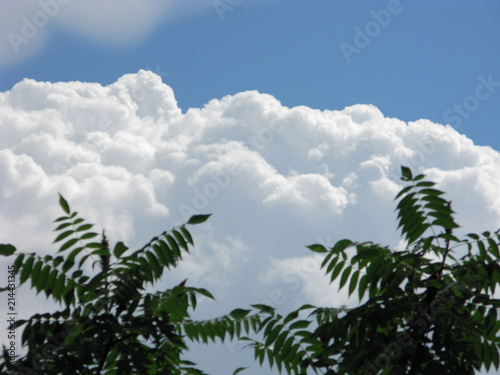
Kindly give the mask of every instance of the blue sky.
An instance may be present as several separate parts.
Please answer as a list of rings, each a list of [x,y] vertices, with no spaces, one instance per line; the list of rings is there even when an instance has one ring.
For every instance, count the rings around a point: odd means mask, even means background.
[[[468,96],[474,96],[480,75],[500,83],[500,50],[498,46],[500,5],[497,1],[374,1],[286,1],[254,2],[246,0],[226,3],[227,9],[215,2],[194,12],[156,23],[151,34],[130,45],[97,44],[60,27],[49,25],[47,42],[41,51],[31,58],[1,69],[0,90],[5,91],[25,77],[51,82],[76,80],[109,84],[124,74],[147,68],[164,73],[163,81],[173,88],[180,107],[185,111],[191,107],[201,107],[211,99],[247,90],[255,90],[273,95],[287,107],[303,105],[319,109],[340,109],[353,104],[374,104],[387,116],[409,121],[425,118],[438,123],[449,123],[478,144],[500,149],[499,108],[500,91],[498,85],[486,100],[464,102]],[[343,42],[355,47],[356,26],[364,32],[367,26],[373,37],[368,36],[369,44],[349,56],[350,64],[340,47]],[[371,23],[376,19],[371,12],[386,14],[390,5],[394,11],[385,26],[378,22],[379,30]],[[465,106],[462,111],[453,108],[454,103]]]
[[[213,213],[208,223],[194,231],[196,247],[163,286],[189,278],[190,285],[206,287],[216,296],[218,304],[200,301],[198,318],[210,318],[253,303],[267,303],[286,313],[307,302],[320,306],[356,305],[335,285],[330,285],[319,268],[321,260],[304,246],[317,242],[330,246],[342,238],[401,246],[394,213],[394,197],[402,187],[399,175],[401,163],[428,175],[451,200],[463,232],[494,231],[500,227],[500,46],[500,2],[495,0],[471,1],[400,0],[377,1],[327,0],[322,1],[276,0],[39,0],[0,3],[0,242],[15,243],[19,249],[51,253],[53,236],[51,220],[59,215],[56,193],[61,193],[86,219],[104,227],[111,242],[121,240],[132,248],[144,245],[152,236],[186,220],[186,209],[196,213]],[[228,374],[240,366],[253,366],[243,373],[253,375],[263,372],[241,345],[195,347],[193,359],[209,373]],[[41,298],[34,305],[28,290],[19,290],[19,312],[27,316],[54,307]],[[26,23],[46,22],[26,36]],[[13,34],[27,43],[12,44]],[[233,163],[239,166],[240,172],[231,174]]]

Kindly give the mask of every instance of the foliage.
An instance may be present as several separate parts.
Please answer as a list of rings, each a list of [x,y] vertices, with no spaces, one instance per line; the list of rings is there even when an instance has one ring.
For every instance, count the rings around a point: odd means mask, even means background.
[[[64,198],[60,197],[60,204],[66,215],[56,220],[59,234],[55,241],[62,243],[57,257],[19,253],[14,263],[21,285],[29,280],[33,288],[60,303],[64,309],[55,313],[36,314],[27,321],[17,321],[17,326],[24,326],[22,341],[28,348],[28,353],[17,361],[18,367],[8,369],[9,357],[5,348],[0,370],[8,374],[172,374],[204,374],[192,363],[182,359],[190,340],[206,343],[236,338],[248,342],[261,366],[266,361],[281,372],[297,375],[308,374],[472,374],[483,366],[499,368],[498,308],[500,301],[492,296],[500,279],[500,232],[467,235],[460,239],[453,234],[457,227],[451,205],[424,175],[413,176],[408,168],[402,166],[402,180],[407,184],[396,197],[399,227],[406,242],[405,250],[394,250],[378,244],[342,239],[330,249],[318,243],[307,248],[325,256],[322,265],[331,282],[336,282],[351,295],[356,293],[361,303],[355,308],[317,308],[308,304],[286,315],[278,314],[273,307],[253,304],[251,309],[236,309],[227,315],[206,321],[195,321],[190,318],[190,309],[196,308],[196,295],[214,298],[206,289],[187,287],[184,282],[163,292],[147,293],[146,289],[162,277],[164,269],[175,267],[194,242],[185,225],[163,233],[134,253],[119,241],[111,251],[104,232],[99,241],[94,242],[98,234],[90,231],[92,226],[72,212]],[[13,256],[17,250],[11,245],[0,245],[0,255]],[[187,224],[203,223],[210,215],[196,215]],[[90,259],[94,272],[89,274],[86,265]],[[234,374],[244,371],[242,366]]]
[[[444,193],[434,188],[434,182],[424,181],[425,175],[413,176],[409,168],[402,167],[402,178],[407,184],[396,197],[399,225],[407,245],[405,249],[396,251],[371,242],[353,242],[346,239],[339,241],[330,249],[318,244],[309,246],[310,250],[324,255],[322,266],[332,282],[336,281],[352,295],[356,291],[362,305],[351,309],[316,308],[307,305],[283,317],[270,308],[268,318],[262,321],[260,329],[263,334],[262,340],[248,339],[260,364],[266,359],[270,365],[291,374],[317,373],[322,374],[472,374],[483,366],[499,368],[499,336],[500,322],[497,318],[500,301],[492,296],[500,280],[499,253],[500,234],[485,232],[480,235],[471,233],[460,239],[453,234],[458,226],[454,220],[450,202],[442,197]]]
[[[167,291],[150,293],[146,292],[146,288],[152,286],[162,277],[164,269],[174,268],[193,244],[193,240],[185,224],[155,237],[139,250],[132,252],[120,241],[111,249],[104,231],[98,241],[98,234],[91,231],[93,225],[85,222],[76,212],[72,212],[66,200],[61,195],[58,202],[66,214],[56,220],[58,235],[54,242],[61,244],[57,256],[47,255],[42,257],[34,253],[17,253],[13,245],[0,245],[0,255],[15,256],[14,266],[21,285],[31,281],[31,288],[57,301],[63,310],[52,313],[36,314],[27,320],[18,320],[15,327],[24,327],[21,338],[23,346],[27,346],[27,353],[16,361],[16,366],[10,366],[10,359],[5,346],[0,371],[5,374],[156,374],[203,374],[190,362],[182,359],[182,353],[188,349],[186,338],[201,338],[205,342],[221,339],[240,331],[243,325],[247,330],[259,323],[259,317],[244,310],[236,310],[227,316],[205,322],[196,322],[190,319],[190,310],[196,307],[196,297],[200,295],[214,299],[206,289],[185,286],[185,281]],[[186,224],[199,224],[208,219],[209,215],[195,215]]]

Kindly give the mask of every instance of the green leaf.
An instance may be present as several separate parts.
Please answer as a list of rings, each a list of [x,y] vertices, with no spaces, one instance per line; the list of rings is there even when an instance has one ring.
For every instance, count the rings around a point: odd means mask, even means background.
[[[199,224],[204,222],[212,215],[210,214],[206,215],[194,215],[189,219],[188,224]]]
[[[59,203],[63,210],[68,214],[70,213],[70,208],[67,202],[60,193],[59,196]]]
[[[166,266],[170,266],[170,261],[160,245],[156,244],[155,243],[152,247],[155,254],[161,265]]]
[[[61,252],[68,249],[78,242],[78,239],[74,238],[76,239],[72,239],[63,244],[58,251],[59,252]]]
[[[500,256],[498,245],[492,238],[488,238],[489,248],[489,252],[498,259]]]
[[[15,247],[9,244],[0,244],[0,255],[9,256],[15,253],[16,249]]]
[[[345,249],[354,244],[351,240],[345,239],[344,239],[337,242],[332,249],[332,252],[339,253],[344,251]]]
[[[76,230],[77,232],[82,231],[86,231],[92,228],[93,226],[93,224],[86,224],[79,226]]]
[[[283,328],[285,326],[282,324],[277,324],[268,331],[270,332],[265,332],[264,335],[266,338],[266,346],[268,346],[272,344],[276,339]],[[271,327],[271,325],[268,326]]]
[[[337,256],[333,258],[329,264],[325,273],[328,274],[331,272],[337,263],[339,258],[338,256]],[[332,253],[330,253],[329,256],[334,254]]]
[[[62,291],[63,291],[64,287],[65,275],[63,274],[61,274],[57,277],[54,288],[52,293],[56,300],[60,300]]]
[[[482,349],[483,357],[483,362],[486,369],[488,371],[491,366],[492,361],[490,347],[487,341],[484,341],[482,345],[483,345],[483,351]]]
[[[34,260],[34,257],[32,256],[28,258],[28,259],[23,265],[23,266],[20,279],[20,284],[22,284],[28,279],[31,272]]]
[[[365,273],[361,278],[359,282],[358,291],[359,300],[361,301],[365,293],[368,283],[369,278],[368,277]]]
[[[248,368],[249,367],[240,367],[238,368],[234,371],[232,375],[236,375],[244,370]]]
[[[86,233],[80,237],[80,240],[93,238],[97,236],[98,236],[98,234],[93,232],[88,232],[90,233]],[[85,246],[89,247],[89,243],[88,245]]]
[[[188,230],[184,227],[180,227],[179,229],[182,234],[186,240],[186,241],[192,245],[194,244],[193,240]]]
[[[59,242],[60,241],[65,238],[74,233],[74,231],[72,230],[68,230],[58,235],[56,239],[55,239],[53,243]]]
[[[358,270],[354,272],[351,278],[351,279],[349,287],[349,296],[353,293],[357,285],[357,281],[359,276],[359,272]]]
[[[40,273],[37,284],[37,289],[38,291],[43,290],[47,287],[48,278],[50,270],[51,270],[50,266],[46,265],[42,270]]]
[[[35,262],[31,272],[31,277],[32,287],[36,285],[41,268],[43,264],[41,261],[36,261],[38,262]]]
[[[272,307],[267,305],[261,304],[253,304],[251,306],[263,312],[270,314],[274,314],[275,309]]]
[[[431,187],[437,185],[433,182],[427,181],[420,181],[422,182],[418,182],[415,186],[420,187]]]
[[[324,253],[328,251],[323,245],[319,244],[313,244],[306,247],[313,251],[319,253]]]
[[[441,191],[436,189],[425,188],[418,191],[422,194],[424,194],[428,196],[439,196],[444,194],[445,193]]]
[[[337,277],[344,266],[345,262],[346,261],[341,261],[341,262],[337,264],[331,276],[331,279],[330,283],[334,281]]]
[[[493,362],[494,368],[498,370],[500,363],[500,358],[499,354],[498,349],[495,343],[492,343],[491,347],[490,345],[492,364]]]
[[[167,235],[166,238],[168,242],[169,246],[176,258],[182,258],[179,247],[177,243],[174,238],[170,235]]]
[[[310,324],[312,322],[304,320],[299,320],[301,321],[297,321],[290,325],[289,328],[291,330],[298,329],[302,329],[307,328]]]
[[[128,247],[124,245],[124,243],[120,241],[116,243],[114,248],[113,253],[114,254],[116,258],[118,258],[124,253],[128,250]]]
[[[58,226],[54,231],[59,231],[67,227],[72,225],[71,221],[70,223],[63,223]]]
[[[153,252],[149,251],[146,251],[145,254],[148,259],[148,262],[151,266],[158,278],[161,275],[162,271],[162,269],[157,258],[156,257]]]
[[[55,220],[54,221],[54,222],[58,222],[65,221],[71,219],[71,217],[67,216],[64,216],[60,217]],[[71,223],[67,224],[70,225],[71,225]]]
[[[343,271],[343,274],[342,274],[339,286],[339,290],[344,286],[347,281],[348,278],[351,272],[352,268],[353,267],[349,266]]]
[[[188,244],[183,237],[178,231],[174,230],[173,229],[172,233],[176,239],[178,244],[185,250],[188,251]]]
[[[293,320],[297,318],[299,314],[299,311],[297,310],[288,314],[286,318],[284,320],[284,324],[286,324]]]
[[[246,317],[251,311],[252,310],[248,310],[239,308],[237,309],[232,310],[229,315],[235,319],[238,320],[240,320]]]
[[[402,196],[403,195],[407,193],[415,187],[412,186],[408,186],[404,188],[403,188],[397,195],[395,199],[396,200]]]
[[[357,254],[358,259],[361,259],[372,258],[376,256],[380,255],[380,249],[375,247],[371,247],[373,248],[358,248],[358,256]]]
[[[467,234],[467,236],[475,240],[479,240],[480,237],[476,234],[474,233],[471,233]]]
[[[174,265],[174,267],[176,263],[176,259],[174,259],[174,255],[165,241],[161,240],[159,240],[159,245],[162,253],[167,259],[165,264],[168,268],[170,265]]]
[[[413,179],[411,169],[405,166],[401,166],[401,168],[402,180],[407,181],[411,180]]]

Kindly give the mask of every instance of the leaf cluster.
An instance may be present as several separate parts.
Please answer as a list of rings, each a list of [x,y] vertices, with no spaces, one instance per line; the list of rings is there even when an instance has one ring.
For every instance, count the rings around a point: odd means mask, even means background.
[[[15,367],[9,368],[10,360],[5,346],[0,372],[10,374],[116,374],[120,373],[139,374],[180,374],[203,373],[190,362],[183,359],[181,354],[188,348],[182,333],[182,324],[189,319],[190,310],[195,308],[197,295],[214,298],[206,289],[185,286],[185,281],[168,290],[151,293],[146,292],[146,287],[154,285],[163,275],[164,269],[174,268],[193,244],[193,239],[185,225],[160,234],[140,249],[132,252],[120,241],[111,249],[104,231],[101,237],[92,231],[93,225],[86,222],[71,210],[66,200],[60,195],[59,202],[65,214],[55,220],[57,236],[54,242],[60,244],[56,256],[48,255],[41,257],[34,253],[18,253],[14,265],[20,285],[30,282],[32,288],[59,303],[63,310],[52,313],[36,314],[26,320],[18,320],[15,327],[24,329],[20,340],[28,349],[27,354],[17,359]],[[13,245],[0,245],[0,255],[15,256],[17,252]],[[199,224],[208,219],[209,215],[195,215],[186,224]]]
[[[458,226],[454,219],[450,201],[443,198],[444,193],[434,188],[435,183],[424,180],[424,175],[413,176],[409,168],[402,167],[402,180],[407,184],[396,197],[399,226],[407,245],[404,250],[393,251],[389,247],[369,242],[354,242],[347,239],[339,240],[331,249],[319,244],[308,246],[311,251],[324,255],[322,266],[331,282],[338,281],[339,289],[346,288],[350,296],[356,291],[361,304],[357,307],[336,309],[305,306],[285,317],[273,315],[263,322],[264,339],[252,342],[256,356],[262,364],[264,359],[291,374],[304,374],[312,372],[327,374],[472,374],[482,368],[499,367],[499,329],[498,310],[500,303],[493,295],[500,278],[499,254],[500,232],[467,235],[461,240],[453,233]],[[306,318],[300,316],[300,311],[313,310]]]

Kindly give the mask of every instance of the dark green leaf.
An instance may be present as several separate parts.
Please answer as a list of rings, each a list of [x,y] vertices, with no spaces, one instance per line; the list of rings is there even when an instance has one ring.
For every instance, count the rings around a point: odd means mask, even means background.
[[[40,260],[39,260],[35,262],[31,272],[31,280],[32,286],[35,286],[37,282],[40,271],[43,264]]]
[[[68,214],[70,213],[70,208],[67,202],[60,193],[59,196],[59,203],[63,210]]]
[[[345,284],[346,283],[349,276],[351,272],[352,268],[353,267],[349,266],[343,271],[343,274],[342,274],[339,286],[339,289],[341,289]]]
[[[15,247],[9,244],[0,244],[0,255],[9,256],[15,253],[16,249]]]
[[[92,228],[93,226],[93,224],[86,224],[79,226],[76,230],[77,232],[82,231],[86,231]]]
[[[173,229],[172,233],[176,239],[178,244],[185,250],[188,251],[188,244],[184,238],[178,231],[174,230]]]
[[[323,245],[319,244],[314,244],[306,247],[313,251],[319,253],[324,253],[328,251]]]
[[[247,310],[238,308],[238,309],[233,310],[229,315],[235,319],[238,320],[240,320],[244,318],[249,314],[251,310]]]
[[[368,277],[365,273],[361,278],[359,282],[358,291],[359,300],[361,301],[362,300],[366,290],[368,283]]]
[[[188,224],[199,224],[204,222],[212,215],[210,214],[206,215],[194,215],[189,219]]]
[[[345,262],[346,261],[341,261],[341,262],[337,264],[331,276],[330,282],[333,282],[337,277],[344,266]]]
[[[38,291],[43,290],[47,287],[47,283],[50,270],[51,270],[50,266],[46,265],[41,271],[39,276],[38,281],[36,286]]]
[[[183,235],[186,241],[192,245],[193,245],[193,240],[189,232],[186,228],[182,227],[179,228],[179,229]]]
[[[65,275],[63,274],[61,274],[57,277],[54,288],[52,293],[56,300],[60,300],[61,294],[64,288]]]
[[[58,235],[56,239],[55,238],[54,243],[58,242],[65,238],[74,233],[74,231],[72,230],[68,230]]]
[[[412,180],[412,174],[411,169],[405,166],[401,166],[401,169],[402,179],[406,181]]]
[[[431,187],[437,185],[433,182],[427,181],[420,181],[422,182],[418,182],[415,186],[420,187]]]
[[[297,321],[290,325],[289,329],[292,330],[296,329],[300,329],[307,328],[310,324],[312,322],[304,320],[299,320],[301,321]]]
[[[146,251],[145,254],[148,259],[148,263],[149,263],[151,267],[154,271],[158,278],[161,275],[162,271],[162,269],[157,258],[156,257],[153,252],[149,251]]]
[[[98,234],[93,232],[88,232],[90,233],[86,233],[80,237],[81,240],[86,239],[94,238],[94,237],[98,236]],[[91,244],[87,244],[86,247],[90,247],[89,245]]]
[[[31,272],[34,260],[34,257],[32,256],[28,258],[28,259],[23,265],[22,272],[21,270],[20,284],[22,284],[28,279]]]
[[[117,242],[114,248],[113,253],[117,258],[121,258],[119,257],[128,250],[128,247],[124,245],[124,243],[120,241],[121,242]]]
[[[63,244],[58,251],[59,252],[61,252],[68,249],[74,245],[74,244],[78,242],[78,239],[75,238],[68,241]]]
[[[166,238],[168,242],[170,248],[173,252],[175,254],[176,258],[182,258],[179,247],[177,243],[174,238],[170,235],[167,235]]]
[[[356,288],[357,284],[357,282],[359,275],[359,271],[355,271],[352,276],[350,281],[349,290],[349,296],[353,293]]]
[[[332,252],[338,253],[342,252],[347,248],[354,244],[351,240],[345,239],[344,239],[337,242],[332,249]]]
[[[234,371],[232,375],[236,375],[244,370],[248,368],[249,367],[240,367],[238,368]]]
[[[397,195],[395,199],[396,200],[401,196],[405,194],[410,191],[410,190],[414,188],[413,186],[408,186],[404,188],[397,194]]]

